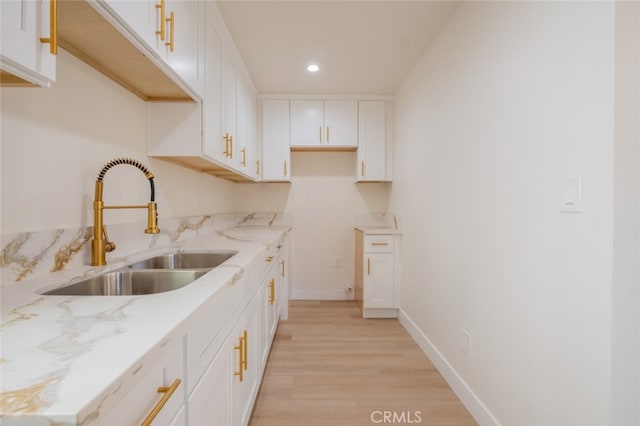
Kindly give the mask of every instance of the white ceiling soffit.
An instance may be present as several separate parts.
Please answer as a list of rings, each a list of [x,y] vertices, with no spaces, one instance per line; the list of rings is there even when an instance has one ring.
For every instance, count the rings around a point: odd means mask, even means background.
[[[392,94],[427,48],[459,3],[454,1],[250,1],[218,1],[218,6],[259,93],[306,94]],[[321,70],[313,75],[305,69],[309,63],[317,63]]]

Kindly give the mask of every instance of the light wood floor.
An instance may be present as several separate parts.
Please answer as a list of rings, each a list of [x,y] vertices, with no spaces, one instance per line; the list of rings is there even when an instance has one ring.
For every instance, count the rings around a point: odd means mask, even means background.
[[[396,412],[395,424],[448,425],[476,425],[476,423],[435,368],[396,319],[363,319],[354,302],[291,301],[289,309],[289,320],[280,322],[251,420],[249,426],[317,426],[392,424],[391,420],[384,424],[384,411]]]

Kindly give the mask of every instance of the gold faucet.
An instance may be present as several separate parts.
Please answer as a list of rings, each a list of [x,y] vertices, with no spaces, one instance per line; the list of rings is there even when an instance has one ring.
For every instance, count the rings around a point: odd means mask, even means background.
[[[144,232],[148,234],[156,234],[160,232],[157,226],[157,206],[154,200],[155,198],[154,176],[148,168],[138,161],[130,158],[117,158],[107,163],[99,173],[95,185],[95,195],[93,204],[94,214],[94,220],[91,265],[96,266],[106,265],[106,253],[115,250],[116,246],[113,242],[109,241],[105,225],[103,223],[103,209],[123,209],[146,208],[148,211],[148,225]],[[103,195],[103,180],[104,176],[109,169],[120,164],[128,164],[138,168],[142,171],[150,182],[151,192],[150,202],[146,205],[105,206],[102,199]]]

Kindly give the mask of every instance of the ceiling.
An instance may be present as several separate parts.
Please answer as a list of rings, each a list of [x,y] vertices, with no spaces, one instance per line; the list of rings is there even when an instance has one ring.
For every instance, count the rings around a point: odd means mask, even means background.
[[[280,94],[347,94],[378,95],[393,94],[404,78],[427,48],[458,4],[457,1],[278,1],[218,1],[218,6],[259,93]],[[309,63],[317,63],[321,70],[313,75],[305,69]]]

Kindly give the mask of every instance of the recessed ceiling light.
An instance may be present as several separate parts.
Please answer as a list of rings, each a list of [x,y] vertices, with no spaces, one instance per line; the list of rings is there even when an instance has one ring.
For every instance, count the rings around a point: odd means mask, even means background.
[[[315,72],[319,71],[319,66],[316,64],[310,64],[309,66],[308,64],[307,71],[316,73]]]

